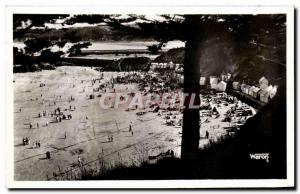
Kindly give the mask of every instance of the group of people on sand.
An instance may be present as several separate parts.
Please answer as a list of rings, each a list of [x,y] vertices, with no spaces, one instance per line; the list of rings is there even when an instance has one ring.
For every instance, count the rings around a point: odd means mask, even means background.
[[[29,128],[32,129],[33,127],[33,125],[31,121],[29,124]],[[37,129],[38,127],[39,129],[40,125],[37,121],[36,126]],[[46,126],[48,126],[48,122],[46,122]]]
[[[113,142],[113,135],[109,135],[108,138],[108,142]]]
[[[39,118],[43,116],[44,118],[47,114],[46,110],[45,112],[44,110],[41,114],[39,111],[38,116]]]
[[[28,137],[24,137],[22,141],[23,141],[23,145],[26,146],[24,145],[29,145],[30,143],[30,138]]]
[[[75,98],[72,96],[71,95],[68,101],[70,103],[73,101],[75,101]]]
[[[133,137],[134,133],[132,127],[132,122],[130,122],[129,127],[129,134],[130,132]],[[113,142],[114,138],[113,135],[108,135],[108,141],[106,142]]]
[[[24,146],[29,145],[30,145],[30,138],[28,137],[24,137],[22,140],[22,142]],[[38,148],[42,147],[41,146],[40,140],[35,141],[33,143],[33,148],[32,146],[33,149]]]
[[[40,140],[36,140],[38,141],[33,142],[33,148],[32,146],[33,149],[38,148],[42,147],[41,146]]]

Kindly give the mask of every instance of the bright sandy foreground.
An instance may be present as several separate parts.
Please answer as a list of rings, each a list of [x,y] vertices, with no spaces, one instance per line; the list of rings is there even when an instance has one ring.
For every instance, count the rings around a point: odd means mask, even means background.
[[[100,73],[90,68],[80,67],[60,67],[55,70],[30,73],[20,73],[14,74],[14,107],[15,111],[14,116],[14,138],[15,180],[45,180],[49,177],[53,177],[53,172],[58,173],[66,170],[76,163],[79,155],[83,159],[85,164],[90,161],[97,160],[99,153],[103,153],[105,161],[110,167],[120,163],[127,165],[138,164],[149,156],[157,155],[170,149],[174,150],[176,156],[180,156],[181,126],[166,126],[164,116],[159,117],[156,113],[148,112],[140,117],[135,114],[140,110],[125,111],[124,109],[109,109],[105,110],[99,107],[99,97],[89,100],[88,95],[93,93],[93,87],[96,88],[99,84],[92,85],[90,80],[99,78]],[[208,130],[212,136],[220,136],[225,133],[221,128],[229,124],[220,121],[225,117],[222,116],[213,122],[203,124],[201,128],[201,136],[204,136],[205,130]],[[59,106],[63,112],[67,114],[72,114],[72,120],[64,120],[60,123],[53,122],[55,117],[49,116],[38,118],[38,113],[43,111],[52,112]],[[115,84],[116,92],[139,91],[135,84],[127,85],[128,90],[125,91],[125,85]],[[30,137],[31,141],[31,145],[22,146],[22,137]],[[32,148],[32,141],[41,140],[41,148],[33,149]],[[129,123],[132,122],[134,134],[133,137],[128,131]],[[76,106],[76,111],[64,111],[69,105]],[[45,159],[45,152],[51,151],[52,159],[49,160]],[[110,78],[113,73],[109,72],[104,72],[104,78]],[[114,142],[107,142],[108,135],[113,135]],[[219,112],[223,115],[229,107],[223,108],[221,107]],[[209,140],[201,139],[199,144],[204,145]],[[70,96],[74,97],[76,100],[69,103]],[[29,122],[33,123],[33,129],[29,129]],[[213,125],[222,125],[216,130]],[[46,87],[40,87],[40,83],[45,83]],[[56,106],[52,103],[57,99]],[[66,132],[67,138],[63,139]],[[45,126],[48,120],[49,125]],[[19,113],[19,108],[23,109]],[[39,128],[36,127],[39,122]],[[88,120],[84,118],[88,116]],[[181,116],[177,110],[179,116]]]
[[[155,155],[170,148],[178,147],[180,143],[180,127],[176,128],[164,125],[164,121],[154,113],[147,113],[142,116],[136,116],[137,111],[130,111],[110,109],[106,110],[100,108],[99,103],[99,97],[91,100],[85,95],[92,93],[91,81],[85,81],[81,84],[81,80],[91,80],[94,78],[99,78],[99,72],[89,68],[75,67],[60,67],[55,70],[30,73],[26,73],[14,74],[14,104],[15,110],[14,119],[15,129],[14,136],[15,180],[45,180],[47,174],[50,178],[54,172],[58,172],[59,168],[63,171],[77,161],[78,155],[73,153],[80,149],[84,151],[80,155],[86,162],[97,159],[99,153],[104,152],[105,158],[112,165],[117,162],[122,158],[122,162],[129,165],[133,162],[137,163],[148,155]],[[71,95],[76,99],[70,104],[77,107],[75,111],[65,111],[71,113],[73,118],[70,120],[64,120],[60,123],[50,123],[54,119],[50,116],[38,118],[38,113],[44,110],[48,112],[53,111],[57,107],[66,108],[70,106],[68,101]],[[29,136],[33,142],[34,140],[41,140],[41,148],[37,149],[32,149],[32,145],[22,146],[22,138]],[[44,159],[46,151],[53,151],[51,160]],[[128,132],[129,122],[133,122],[133,136]],[[62,96],[61,101],[53,105],[54,96]],[[107,143],[107,136],[112,134],[114,138],[113,142]],[[117,91],[122,92],[126,86],[116,85]],[[29,129],[29,121],[33,122],[33,129]],[[137,90],[135,86],[131,85],[130,89],[133,91]],[[40,83],[45,83],[47,87],[39,87]],[[68,139],[63,139],[66,131]],[[106,73],[105,76],[111,77],[111,73]],[[19,107],[23,107],[21,113],[19,113]],[[81,92],[83,87],[86,87],[85,92]],[[41,127],[36,128],[37,121]],[[44,126],[48,120],[49,126]],[[39,100],[31,101],[30,98]],[[75,83],[75,88],[71,87]],[[84,119],[87,115],[88,120]],[[42,99],[45,99],[42,105]],[[49,100],[51,104],[49,107]]]

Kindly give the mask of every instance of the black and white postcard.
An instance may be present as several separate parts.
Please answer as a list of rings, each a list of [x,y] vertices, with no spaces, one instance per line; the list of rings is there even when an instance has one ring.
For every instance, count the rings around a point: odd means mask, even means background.
[[[294,187],[294,7],[105,7],[8,7],[6,15],[7,27],[6,58],[7,80],[6,103],[9,108],[7,114],[7,187],[12,188],[219,188],[271,188]]]

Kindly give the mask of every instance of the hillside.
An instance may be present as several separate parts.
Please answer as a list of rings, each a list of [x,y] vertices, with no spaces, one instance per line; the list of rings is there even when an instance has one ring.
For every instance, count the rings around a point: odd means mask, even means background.
[[[286,70],[285,66],[279,62],[263,59],[265,58],[269,58],[273,59],[277,56],[276,53],[272,53],[267,51],[260,52],[251,50],[243,49],[239,49],[229,40],[221,40],[217,38],[213,38],[206,41],[201,44],[201,52],[199,53],[200,61],[200,71],[202,76],[218,75],[222,73],[231,73],[235,80],[244,81],[252,83],[255,83],[263,76],[267,77],[271,83],[276,84],[280,83],[281,80],[285,78]],[[163,53],[154,60],[156,62],[165,62],[184,63],[184,48],[175,48]]]
[[[121,30],[116,30],[111,27],[104,25],[98,25],[100,26],[83,27],[85,28],[76,27],[72,28],[54,29],[31,29],[25,34],[20,38],[14,40],[17,41],[21,41],[25,40],[29,38],[43,38],[48,39],[53,41],[57,40],[80,41],[102,41],[113,40],[117,41],[124,40],[153,40],[153,38],[142,34],[137,31],[133,28],[125,28]]]

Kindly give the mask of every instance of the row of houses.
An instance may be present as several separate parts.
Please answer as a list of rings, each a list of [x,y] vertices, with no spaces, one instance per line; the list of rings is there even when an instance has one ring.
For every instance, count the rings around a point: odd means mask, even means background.
[[[200,87],[203,86],[201,87],[205,86],[209,86],[211,90],[212,89],[219,91],[224,92],[226,91],[227,85],[228,77],[220,77],[220,78],[216,76],[210,76],[209,78],[209,82],[208,82],[206,77],[200,77]]]
[[[255,99],[259,100],[266,103],[276,95],[277,90],[278,86],[277,85],[271,86],[273,85],[269,85],[269,81],[264,77],[263,77],[259,79],[258,86],[255,86],[243,83],[241,84],[237,81],[232,81],[232,86],[233,90],[241,91],[243,93],[249,95]],[[231,74],[223,74],[220,76],[211,76],[207,79],[206,77],[200,77],[200,87],[207,86],[211,89],[222,92],[225,92],[227,88],[228,83],[231,83],[231,78],[232,80]]]
[[[259,85],[257,86],[252,86],[244,83],[240,84],[239,82],[233,82],[233,89],[236,90],[243,92],[243,93],[251,96],[254,98],[266,103],[276,95],[278,86],[277,85],[271,86],[273,85],[269,85],[269,81],[264,77],[261,77],[259,81]]]

